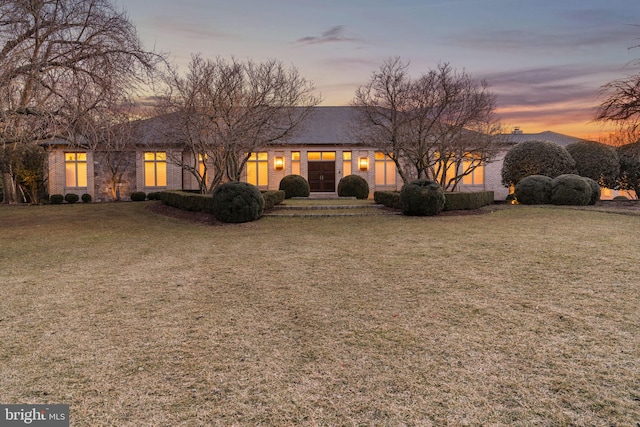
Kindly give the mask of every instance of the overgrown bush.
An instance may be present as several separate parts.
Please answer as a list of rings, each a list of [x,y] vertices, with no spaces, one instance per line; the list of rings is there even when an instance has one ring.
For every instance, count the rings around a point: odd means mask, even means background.
[[[553,178],[563,174],[571,174],[575,172],[575,162],[566,149],[554,143],[547,141],[525,141],[514,146],[505,156],[501,172],[502,184],[506,186],[515,185],[522,179],[527,176],[534,175],[544,175]]]
[[[543,204],[548,204],[551,200],[551,188],[552,178],[542,175],[530,175],[520,180],[515,187],[515,197],[518,203],[530,205]]]
[[[64,196],[64,199],[67,203],[72,204],[73,204],[79,201],[80,199],[80,198],[77,194],[71,193],[69,193]]]
[[[151,192],[146,195],[146,199],[151,201],[154,200],[161,200],[161,193],[159,192]]]
[[[243,182],[228,182],[217,187],[214,191],[212,196],[213,200],[213,213],[216,219],[223,222],[232,223],[239,223],[251,221],[258,219],[263,213],[265,202],[260,190],[256,186]]]
[[[445,193],[445,204],[444,211],[463,210],[474,210],[492,204],[494,200],[494,192],[490,191],[481,191],[477,192],[449,192]]]
[[[146,199],[146,193],[141,191],[135,191],[137,192],[133,192],[130,197],[132,201],[145,201]]]
[[[164,191],[159,193],[159,197],[163,204],[180,209],[189,211],[200,212],[213,213],[213,201],[211,196],[197,193],[182,191]]]
[[[581,176],[573,174],[564,174],[553,179],[551,185],[551,203],[557,205],[589,205],[592,195],[591,185]]]
[[[620,158],[615,148],[604,144],[592,141],[580,141],[569,145],[565,148],[575,161],[576,173],[583,177],[589,178],[609,188],[613,188],[620,173]]]
[[[592,192],[591,197],[589,203],[589,205],[594,205],[600,200],[601,192],[601,188],[599,184],[594,180],[590,178],[586,177],[582,176],[590,186]]]
[[[445,205],[445,193],[438,183],[430,180],[415,180],[403,185],[400,194],[400,203],[403,214],[415,216],[431,216],[441,213]]]
[[[92,201],[92,196],[89,194],[87,193],[85,193],[81,195],[81,199],[83,203],[88,203]]]
[[[285,199],[289,199],[293,197],[308,197],[310,194],[310,188],[309,184],[305,178],[300,175],[294,175],[288,175],[282,178],[279,184],[279,190],[284,191],[285,193]]]
[[[64,196],[61,194],[54,194],[50,196],[49,201],[52,204],[62,204],[64,201]]]
[[[369,186],[367,181],[363,178],[357,175],[349,175],[340,179],[337,189],[339,197],[354,197],[358,199],[367,199],[369,195]]]
[[[381,204],[388,208],[397,209],[401,209],[400,202],[400,193],[397,191],[374,191],[374,200],[377,204]]]
[[[285,192],[281,190],[275,190],[271,191],[261,191],[265,202],[264,210],[272,209],[276,205],[280,204],[285,198]]]

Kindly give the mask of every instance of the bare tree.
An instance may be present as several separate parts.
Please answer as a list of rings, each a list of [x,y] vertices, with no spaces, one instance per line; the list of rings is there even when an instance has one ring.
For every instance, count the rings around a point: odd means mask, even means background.
[[[485,81],[474,79],[466,71],[459,72],[445,63],[415,79],[411,79],[408,74],[408,65],[396,57],[386,60],[377,72],[373,73],[371,81],[357,90],[352,104],[361,111],[361,119],[358,124],[365,138],[386,154],[395,162],[399,173],[404,182],[417,178],[436,179],[445,190],[455,190],[465,175],[493,160],[498,151],[498,136],[501,132],[501,126],[495,115],[495,98]]]
[[[259,64],[253,61],[241,62],[235,59],[227,60],[220,58],[210,61],[194,55],[184,76],[173,70],[167,78],[167,92],[160,97],[164,113],[173,113],[174,126],[171,137],[183,143],[189,155],[171,159],[196,177],[202,192],[210,192],[218,185],[226,180],[239,181],[251,152],[276,140],[286,138],[300,125],[320,99],[313,95],[314,86],[299,74],[296,68],[286,68],[279,62],[273,59]],[[200,159],[204,160],[204,169],[200,167]]]
[[[104,94],[134,88],[145,72],[153,69],[157,56],[143,50],[134,28],[124,12],[118,11],[109,0],[26,0],[4,1],[0,2],[0,143],[6,148],[30,141],[49,138],[69,131],[70,122],[81,116],[78,106],[91,110],[99,105]],[[74,88],[91,88],[90,92],[98,97],[93,102],[76,103]],[[4,170],[5,202],[16,201],[10,171]]]

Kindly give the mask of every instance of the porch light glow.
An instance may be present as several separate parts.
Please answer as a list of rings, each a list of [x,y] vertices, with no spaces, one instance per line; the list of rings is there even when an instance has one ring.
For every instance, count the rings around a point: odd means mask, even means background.
[[[277,170],[283,170],[284,168],[284,157],[275,157],[274,160],[274,169]]]
[[[364,157],[360,157],[358,161],[358,166],[360,171],[368,171],[369,166],[369,162],[368,158]]]

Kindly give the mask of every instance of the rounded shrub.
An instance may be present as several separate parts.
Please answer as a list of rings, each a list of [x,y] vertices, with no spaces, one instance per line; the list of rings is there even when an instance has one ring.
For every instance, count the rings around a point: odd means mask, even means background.
[[[530,205],[539,204],[546,204],[550,203],[551,195],[551,186],[552,178],[542,175],[531,175],[522,179],[515,185],[515,197],[518,203]]]
[[[220,221],[230,223],[239,223],[252,221],[258,219],[262,214],[264,210],[264,199],[261,192],[256,186],[243,182],[228,182],[217,187],[212,194],[213,200],[213,213],[215,218]]]
[[[285,199],[289,199],[293,197],[308,197],[310,194],[310,188],[309,184],[306,179],[302,176],[293,174],[294,175],[288,175],[282,178],[279,184],[279,190],[286,192],[285,193]]]
[[[77,194],[71,193],[69,193],[64,196],[64,199],[67,203],[72,204],[73,204],[79,201],[80,199],[80,198]]]
[[[83,203],[88,203],[92,201],[92,196],[89,194],[87,193],[85,193],[81,195],[81,199]]]
[[[443,211],[445,204],[445,195],[444,191],[438,183],[430,180],[415,180],[403,185],[400,194],[400,204],[403,214],[415,216],[429,216],[436,215]]]
[[[553,179],[551,185],[551,203],[558,205],[588,205],[591,199],[592,195],[591,185],[581,176],[573,174],[564,174]]]
[[[52,204],[62,204],[64,200],[64,196],[61,194],[54,194],[50,196],[49,201]]]
[[[613,198],[614,201],[622,201],[629,200],[629,198],[623,195],[618,195]]]
[[[146,199],[146,193],[141,191],[136,191],[131,194],[131,200],[134,201],[145,201]]]
[[[544,175],[553,178],[563,174],[571,174],[575,172],[575,162],[566,149],[554,143],[547,141],[525,141],[514,146],[505,156],[501,172],[502,184],[506,186],[515,185],[522,179],[527,176],[534,175]]]
[[[358,199],[367,199],[369,195],[369,186],[367,181],[363,178],[357,175],[349,175],[344,177],[339,181],[337,189],[339,197],[354,197]]]
[[[147,194],[146,198],[151,201],[154,200],[161,200],[160,192],[152,192]]]
[[[576,173],[581,176],[589,178],[610,188],[614,187],[617,179],[620,173],[620,158],[615,148],[598,142],[590,141],[580,141],[568,145],[566,149],[575,161],[576,165]]]
[[[589,205],[594,205],[600,200],[601,192],[600,185],[594,180],[590,178],[586,177],[583,176],[583,178],[590,186],[592,193],[591,192],[591,197],[589,203]]]

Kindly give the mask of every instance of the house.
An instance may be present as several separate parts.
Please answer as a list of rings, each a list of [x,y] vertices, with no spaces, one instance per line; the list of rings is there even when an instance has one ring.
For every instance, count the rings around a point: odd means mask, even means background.
[[[312,113],[297,132],[288,139],[276,141],[252,153],[241,178],[263,190],[277,190],[281,179],[288,174],[302,175],[309,182],[312,193],[329,195],[336,194],[338,181],[343,177],[355,173],[368,181],[371,193],[380,190],[400,190],[402,182],[393,161],[373,146],[354,137],[352,125],[356,110],[351,107],[315,107]],[[193,174],[179,164],[194,156],[166,133],[158,130],[171,127],[169,117],[159,117],[141,122],[134,132],[135,144],[115,153],[101,148],[75,147],[62,140],[48,142],[48,194],[89,193],[95,201],[107,201],[119,198],[127,199],[133,191],[152,192],[177,189],[196,190],[200,187]],[[504,200],[510,191],[501,184],[501,170],[503,157],[513,145],[526,140],[546,140],[566,145],[580,139],[551,132],[525,134],[517,130],[507,136],[502,150],[493,162],[477,168],[463,179],[458,191],[493,191],[496,200]],[[196,167],[204,160],[191,158],[190,162]]]

